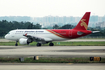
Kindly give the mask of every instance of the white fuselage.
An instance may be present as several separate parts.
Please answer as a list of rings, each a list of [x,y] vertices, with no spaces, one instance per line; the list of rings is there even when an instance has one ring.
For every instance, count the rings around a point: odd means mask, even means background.
[[[7,34],[5,36],[6,39],[11,40],[17,41],[21,38],[28,38],[24,36],[23,35],[27,33],[28,35],[40,37],[41,39],[41,37],[44,38],[49,38],[53,40],[51,41],[58,41],[67,40],[69,39],[59,37],[51,33],[46,30],[42,29],[16,29],[18,30],[13,30],[11,31]]]

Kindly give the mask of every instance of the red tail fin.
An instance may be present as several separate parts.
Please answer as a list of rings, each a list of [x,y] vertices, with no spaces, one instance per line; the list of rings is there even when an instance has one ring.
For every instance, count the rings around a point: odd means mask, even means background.
[[[88,26],[88,24],[90,16],[90,12],[86,12],[82,18],[74,29],[83,30],[87,30]]]

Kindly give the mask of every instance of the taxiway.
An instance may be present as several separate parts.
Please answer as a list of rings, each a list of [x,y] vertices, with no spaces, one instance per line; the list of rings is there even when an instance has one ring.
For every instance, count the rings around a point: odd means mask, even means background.
[[[54,47],[46,46],[39,47],[33,46],[0,46],[0,57],[15,57],[13,58],[22,57],[29,57],[36,56],[36,55],[40,57],[74,57],[72,58],[77,57],[96,57],[96,56],[100,57],[105,58],[105,46],[52,46]],[[70,69],[75,70],[104,70],[105,68],[105,63],[78,63],[80,64],[74,63],[0,63],[0,70],[72,70]]]
[[[94,63],[87,63],[89,64],[83,63],[78,63],[80,64],[72,63],[0,63],[0,70],[104,70],[105,68],[105,63],[96,63],[98,64]]]
[[[47,57],[100,57],[105,58],[105,46],[52,46],[54,47],[46,46],[39,47],[33,46],[0,46],[0,57],[28,57],[32,56]]]

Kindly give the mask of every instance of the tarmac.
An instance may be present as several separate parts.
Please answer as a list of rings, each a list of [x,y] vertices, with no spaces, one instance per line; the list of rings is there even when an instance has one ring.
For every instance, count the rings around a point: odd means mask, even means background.
[[[39,58],[42,57],[62,57],[67,58],[82,57],[98,57],[105,58],[105,46],[52,46],[54,47],[47,46],[43,46],[39,47],[35,46],[0,46],[0,57],[6,57],[10,58],[11,57],[15,58],[24,57],[28,57],[39,56]],[[105,63],[0,63],[0,70],[105,70]],[[102,40],[98,40],[100,41],[104,41],[104,39]],[[88,41],[86,40],[80,40],[83,41]],[[9,41],[1,40],[7,42]],[[77,41],[79,40],[75,40],[73,41]],[[96,40],[91,40],[94,41]]]
[[[0,46],[0,57],[28,57],[32,56],[47,57],[100,57],[105,58],[105,46],[52,46],[54,47],[47,46],[43,46],[39,47],[35,46]]]
[[[77,63],[79,64],[75,63],[0,63],[0,70],[105,70],[105,63]]]

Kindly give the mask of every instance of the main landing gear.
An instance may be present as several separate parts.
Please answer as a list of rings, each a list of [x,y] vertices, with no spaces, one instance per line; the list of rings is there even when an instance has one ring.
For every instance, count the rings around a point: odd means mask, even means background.
[[[53,46],[55,45],[51,42],[50,41],[49,46]],[[37,46],[41,46],[41,43],[37,43],[36,47]],[[16,41],[15,46],[18,46],[18,41]],[[28,44],[29,46],[29,43]]]
[[[50,44],[49,42],[49,46],[53,46],[55,45],[51,42]],[[37,43],[36,47],[37,46],[41,46],[41,43]]]
[[[49,46],[54,46],[54,44],[53,43],[49,43]]]
[[[41,46],[41,43],[37,43],[37,46]]]

